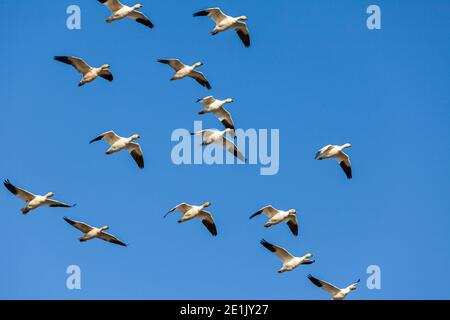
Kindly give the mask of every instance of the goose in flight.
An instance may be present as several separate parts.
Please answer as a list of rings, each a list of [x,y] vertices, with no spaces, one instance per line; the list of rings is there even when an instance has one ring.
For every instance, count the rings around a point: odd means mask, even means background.
[[[4,185],[10,192],[26,202],[26,206],[20,210],[24,214],[26,214],[32,210],[42,206],[71,208],[76,205],[69,205],[55,200],[49,199],[54,196],[54,192],[49,192],[43,196],[39,195],[35,195],[27,191],[20,188],[16,187],[12,184],[11,184],[9,180],[5,180]]]
[[[308,275],[308,279],[315,285],[320,288],[321,288],[332,296],[332,300],[342,300],[352,291],[357,289],[357,285],[360,281],[360,279],[354,283],[347,287],[343,289],[338,288],[331,284],[327,282],[320,280],[316,278],[311,275]]]
[[[140,4],[137,4],[131,7],[124,5],[117,0],[97,0],[106,6],[112,13],[110,17],[106,19],[106,22],[110,23],[114,21],[119,20],[126,18],[132,19],[139,23],[144,25],[150,28],[154,27],[153,23],[142,13],[136,10],[144,6]]]
[[[350,143],[348,143],[341,146],[335,145],[328,145],[323,148],[317,152],[315,159],[318,160],[322,160],[330,158],[335,158],[345,173],[348,179],[352,179],[352,172],[350,159],[347,154],[343,152],[343,150],[352,146]]]
[[[305,264],[311,264],[316,261],[310,259],[313,255],[309,253],[302,257],[296,257],[291,254],[285,249],[281,247],[272,244],[263,239],[260,242],[263,246],[273,253],[276,254],[283,264],[281,268],[277,273],[281,273],[294,270],[296,268],[300,265]]]
[[[243,43],[247,48],[250,47],[250,38],[249,31],[245,22],[241,22],[249,19],[246,16],[232,17],[226,15],[222,12],[220,8],[208,8],[210,9],[203,10],[193,14],[194,17],[204,16],[208,16],[214,21],[216,25],[210,34],[215,35],[220,32],[223,32],[227,30],[231,29],[235,30],[237,34]]]
[[[201,85],[209,90],[212,88],[210,84],[204,75],[204,74],[195,70],[198,67],[203,65],[203,62],[198,62],[191,66],[183,64],[180,60],[176,59],[161,59],[157,61],[160,63],[166,64],[173,68],[176,72],[174,76],[169,80],[178,80],[186,77],[190,77],[194,79]]]
[[[85,235],[79,238],[79,242],[85,242],[90,240],[96,238],[115,244],[126,247],[127,245],[123,242],[114,236],[103,231],[110,229],[106,226],[99,228],[93,227],[82,222],[72,220],[65,217],[64,216],[64,220],[71,225],[80,231]]]
[[[182,203],[177,206],[169,211],[164,217],[165,219],[170,213],[178,211],[183,214],[182,218],[177,223],[182,223],[193,219],[197,217],[201,220],[203,224],[213,236],[217,236],[217,230],[215,222],[210,212],[203,210],[207,207],[211,206],[211,202],[207,202],[200,206],[194,206],[184,203]]]
[[[73,66],[78,72],[82,74],[82,78],[78,85],[80,87],[94,80],[99,76],[109,81],[113,81],[113,76],[109,69],[111,65],[105,64],[98,68],[94,68],[89,65],[83,60],[81,58],[64,56],[56,56],[53,58],[57,61]]]
[[[286,222],[289,228],[294,235],[294,236],[298,236],[298,222],[296,214],[296,210],[292,209],[285,211],[278,210],[270,205],[261,209],[250,217],[251,219],[261,214],[268,216],[269,220],[264,226],[267,228],[282,222]]]
[[[204,130],[191,134],[197,136],[201,136],[203,139],[202,145],[206,146],[214,143],[224,148],[224,149],[232,154],[242,162],[248,162],[244,156],[235,144],[227,138],[226,139],[226,134],[234,131],[230,128],[228,128],[223,131],[213,130]]]
[[[140,138],[141,135],[135,134],[128,138],[118,136],[114,131],[109,131],[104,133],[90,141],[91,144],[97,141],[104,140],[111,146],[106,152],[107,155],[109,155],[120,151],[126,149],[128,150],[140,169],[144,169],[144,159],[142,150],[139,144],[132,141]]]
[[[230,134],[233,138],[237,138],[234,132],[235,128],[231,115],[224,107],[226,104],[234,102],[234,100],[230,98],[225,100],[221,100],[215,99],[212,95],[204,98],[197,101],[204,105],[204,109],[198,112],[199,115],[202,115],[206,113],[214,113],[217,118],[221,121],[225,128],[228,128],[234,130]]]

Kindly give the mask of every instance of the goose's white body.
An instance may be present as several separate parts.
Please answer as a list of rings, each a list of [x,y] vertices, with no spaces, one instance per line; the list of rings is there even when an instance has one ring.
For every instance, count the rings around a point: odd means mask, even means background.
[[[152,22],[141,12],[137,10],[143,7],[140,3],[132,6],[123,5],[120,1],[116,0],[97,0],[106,6],[111,12],[111,16],[106,19],[106,22],[110,23],[119,20],[121,20],[125,18],[129,18],[134,20],[139,23],[144,25],[150,28],[154,27]]]
[[[113,76],[109,69],[111,65],[105,64],[100,67],[92,67],[88,64],[81,58],[65,56],[56,56],[53,58],[57,61],[70,65],[75,68],[78,72],[82,74],[82,78],[79,84],[80,87],[95,80],[97,77],[101,77],[109,81],[113,81]]]
[[[72,220],[65,217],[64,220],[75,228],[82,232],[83,236],[79,238],[79,242],[85,242],[96,238],[112,243],[123,246],[128,246],[124,242],[120,240],[116,237],[108,233],[104,232],[104,231],[109,229],[108,225],[100,228],[93,227],[83,222]]]
[[[119,136],[113,131],[109,131],[104,133],[89,142],[91,143],[102,140],[104,140],[111,146],[106,152],[107,156],[112,154],[124,150],[128,150],[130,154],[133,158],[139,167],[139,168],[144,169],[144,162],[143,153],[141,148],[139,144],[133,141],[140,138],[140,136],[136,134],[128,138]]]
[[[349,156],[342,151],[351,147],[351,144],[348,143],[341,146],[337,145],[328,145],[319,150],[316,154],[316,160],[322,160],[332,158],[336,159],[339,164],[345,173],[348,179],[352,179],[352,173],[351,164]]]
[[[292,233],[296,236],[298,235],[298,220],[296,214],[296,210],[293,209],[286,211],[276,209],[270,205],[261,209],[251,216],[250,219],[251,219],[261,214],[265,215],[270,219],[263,225],[267,228],[271,227],[271,226],[279,224],[283,222],[286,222]]]
[[[165,218],[170,214],[177,211],[183,214],[182,218],[178,222],[180,224],[194,219],[195,218],[199,218],[203,224],[213,236],[217,236],[217,230],[214,219],[211,213],[204,210],[207,207],[211,206],[211,202],[207,202],[200,206],[190,205],[186,203],[182,203],[170,210],[164,217]]]
[[[136,10],[135,7],[130,7],[125,5],[121,5],[123,6],[118,10],[111,13],[113,14],[106,20],[109,22],[115,21],[123,19],[127,17],[133,12]]]
[[[196,13],[194,13],[194,17],[205,16],[209,16],[216,24],[214,28],[211,32],[212,36],[217,34],[231,29],[236,31],[239,37],[246,47],[250,47],[250,38],[249,31],[245,22],[241,22],[249,19],[245,16],[233,17],[227,15],[222,12],[220,8],[209,8]]]
[[[11,184],[9,180],[5,180],[4,185],[11,193],[15,195],[21,199],[26,203],[25,207],[21,209],[22,214],[26,214],[32,210],[36,209],[42,206],[57,207],[61,207],[70,208],[76,205],[69,205],[55,200],[49,199],[54,196],[54,192],[50,192],[45,195],[36,195],[30,192],[23,189],[17,187]]]
[[[231,114],[223,107],[227,104],[234,102],[234,100],[230,98],[223,100],[216,99],[211,96],[209,96],[202,99],[197,100],[204,105],[204,109],[197,112],[201,115],[207,113],[212,113],[221,121],[225,128],[228,128],[234,130],[230,134],[233,138],[237,138],[234,132],[235,129]]]
[[[158,62],[169,65],[173,69],[175,70],[175,74],[170,80],[175,81],[173,80],[178,80],[182,79],[186,77],[191,77],[204,87],[205,87],[209,90],[212,88],[210,84],[203,73],[195,70],[198,67],[202,66],[203,64],[202,62],[198,62],[191,66],[183,63],[178,59],[159,59]]]
[[[228,128],[223,131],[215,130],[203,130],[192,134],[196,136],[201,136],[204,140],[202,145],[209,145],[214,143],[224,148],[224,149],[232,154],[242,162],[246,162],[247,160],[235,144],[227,138],[226,139],[226,134],[229,133],[231,134],[234,131],[230,128]]]

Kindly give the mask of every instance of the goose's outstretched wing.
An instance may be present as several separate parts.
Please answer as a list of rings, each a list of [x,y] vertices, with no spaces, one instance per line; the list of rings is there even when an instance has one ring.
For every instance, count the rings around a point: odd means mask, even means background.
[[[341,290],[333,285],[327,282],[320,280],[316,278],[311,275],[308,275],[308,279],[315,285],[320,288],[321,288],[325,291],[334,296],[334,295],[338,294]]]
[[[108,233],[102,232],[96,237],[98,238],[111,243],[126,247],[128,245],[124,243],[124,242],[120,240],[116,237]]]
[[[262,208],[255,213],[251,216],[250,215],[250,219],[251,219],[261,214],[264,214],[270,219],[278,213],[280,212],[274,208],[270,205],[263,208]]]
[[[250,36],[249,31],[247,27],[246,23],[241,22],[237,22],[236,25],[235,29],[237,34],[243,43],[246,48],[250,47],[251,43],[250,42]]]
[[[47,199],[44,203],[44,205],[51,207],[58,207],[71,208],[76,206],[76,204],[71,205],[63,203],[59,201],[50,199]]]
[[[237,158],[243,162],[246,162],[247,160],[235,144],[227,138],[225,137],[223,137],[222,141],[222,145],[224,148],[225,149],[232,154]],[[221,142],[216,142],[219,143]]]
[[[169,211],[169,212],[164,215],[164,219],[165,218],[171,213],[178,211],[184,214],[191,209],[192,209],[192,206],[186,203],[181,203]]]
[[[37,196],[23,189],[17,187],[10,183],[10,182],[8,179],[4,181],[4,185],[10,192],[23,200],[23,201],[28,202],[32,200]]]
[[[79,72],[83,75],[87,73],[92,69],[83,59],[75,57],[63,56],[55,56],[54,58],[55,60],[72,66]]]
[[[214,220],[210,212],[205,211],[201,211],[198,217],[200,218],[203,224],[209,231],[213,236],[217,236],[217,228]]]
[[[87,233],[93,229],[93,227],[83,222],[72,220],[66,217],[64,217],[64,220],[71,225],[80,231],[86,234]]]
[[[144,167],[144,159],[142,150],[139,144],[134,142],[133,142],[131,143],[130,143],[128,148],[130,153],[132,157],[135,161],[140,169],[143,169]]]
[[[194,79],[201,85],[209,90],[213,88],[211,86],[210,84],[206,78],[203,73],[196,71],[192,71],[188,76]]]
[[[298,230],[298,220],[296,216],[294,215],[290,215],[287,220],[287,222],[286,222],[289,228],[290,229],[294,236],[298,236],[299,231]]]
[[[113,13],[121,9],[124,6],[117,0],[98,0],[99,2],[103,4]]]
[[[104,140],[111,146],[121,138],[113,131],[109,131],[102,134],[90,141],[90,144],[102,140]]]
[[[283,263],[286,263],[290,261],[295,257],[287,251],[287,250],[283,248],[272,244],[263,239],[260,242],[263,246],[273,253],[276,254]]]
[[[134,11],[128,15],[129,18],[134,20],[139,23],[144,25],[150,28],[154,28],[154,24],[142,13],[138,11]]]
[[[225,128],[229,128],[233,130],[235,129],[234,123],[232,119],[231,115],[228,111],[223,108],[220,108],[220,109],[214,112],[216,116],[219,120],[223,124]]]
[[[335,157],[341,167],[345,173],[348,179],[352,179],[352,172],[351,163],[349,157],[346,153],[342,152],[337,156]]]
[[[220,8],[209,8],[195,13],[193,15],[194,17],[205,16],[209,16],[216,24],[217,25],[221,23],[223,21],[229,17],[223,13]]]
[[[158,63],[166,64],[173,68],[176,71],[178,71],[184,68],[185,66],[180,60],[176,59],[160,59],[156,61],[160,62]]]

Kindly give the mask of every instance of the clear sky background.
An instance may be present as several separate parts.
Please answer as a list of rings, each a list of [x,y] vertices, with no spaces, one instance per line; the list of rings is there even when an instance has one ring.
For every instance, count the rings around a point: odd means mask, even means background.
[[[19,210],[23,204],[4,188],[0,192],[0,224],[2,228],[0,275],[0,298],[124,299],[328,299],[327,295],[308,281],[308,273],[343,287],[360,278],[364,281],[349,299],[387,299],[450,298],[450,261],[449,238],[450,208],[450,91],[449,1],[330,1],[218,1],[143,1],[143,10],[155,24],[154,31],[131,21],[104,23],[110,12],[95,0],[0,1],[1,66],[1,101],[0,134],[2,138],[1,177],[35,193],[56,192],[56,199],[79,204],[75,209],[41,208],[23,217]],[[261,177],[258,166],[175,166],[171,161],[171,132],[178,128],[193,129],[194,120],[204,120],[204,127],[221,127],[213,116],[198,117],[196,99],[209,95],[237,100],[229,107],[238,128],[280,129],[280,174]],[[212,20],[192,17],[193,12],[216,5],[232,16],[248,15],[253,47],[246,49],[232,31],[211,38]],[[106,143],[88,145],[91,138],[111,129],[126,137],[139,132],[147,166],[140,171],[126,152],[106,157]],[[199,221],[178,225],[176,215],[163,220],[163,214],[180,202],[199,204],[210,200],[220,235],[213,239]],[[69,66],[53,61],[55,55],[78,55],[94,66],[109,63],[116,80],[110,83],[101,79],[78,89],[79,74]],[[155,62],[160,58],[179,58],[187,63],[204,62],[203,70],[214,88],[209,92],[190,79],[170,83],[171,69]],[[248,217],[267,203],[281,209],[297,208],[300,224],[300,237],[294,238],[284,224],[265,230],[263,216],[250,221]],[[282,263],[258,243],[261,238],[282,246],[299,256],[312,251],[317,263],[281,275],[276,273]],[[79,244],[80,233],[62,220],[64,216],[98,226],[109,225],[111,232],[131,245],[127,249],[98,240]],[[313,155],[323,145],[353,143],[350,150],[355,178],[349,182],[334,160],[316,162]],[[382,8],[382,31],[371,31],[366,28],[366,8],[375,2]],[[75,264],[82,268],[82,291],[66,290],[66,267]],[[382,273],[382,290],[368,290],[364,284],[368,265],[380,265]],[[66,8],[73,3],[82,8],[82,29],[71,31],[66,28]]]

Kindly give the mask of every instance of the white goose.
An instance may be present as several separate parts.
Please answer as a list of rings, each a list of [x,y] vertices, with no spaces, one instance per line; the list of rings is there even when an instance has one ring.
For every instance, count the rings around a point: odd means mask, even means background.
[[[101,77],[109,81],[113,81],[113,76],[109,69],[111,65],[105,64],[98,68],[94,68],[87,64],[83,59],[75,57],[63,56],[56,56],[53,58],[57,61],[73,66],[78,72],[82,74],[82,78],[78,85],[80,87],[90,82],[94,81],[97,77]]]
[[[352,179],[352,174],[351,163],[348,155],[342,151],[353,146],[349,142],[341,146],[335,145],[328,145],[323,148],[317,152],[315,159],[318,160],[322,160],[331,158],[335,158],[345,173],[348,179]]]
[[[191,134],[197,136],[201,136],[203,139],[202,145],[206,146],[214,143],[224,148],[224,149],[232,154],[242,162],[248,162],[244,156],[235,144],[227,138],[225,134],[233,132],[233,129],[228,128],[223,131],[213,130],[204,130]]]
[[[277,210],[273,206],[269,205],[261,209],[249,218],[251,219],[261,214],[265,215],[270,219],[264,226],[267,228],[282,222],[286,222],[289,228],[294,235],[298,237],[298,222],[295,209],[291,209],[287,211]]]
[[[226,104],[234,102],[233,98],[228,98],[224,100],[220,100],[216,99],[212,96],[209,96],[204,98],[197,101],[204,105],[204,109],[199,111],[197,114],[202,115],[206,113],[214,113],[217,118],[221,121],[225,128],[229,128],[233,130],[230,134],[233,138],[237,138],[234,132],[235,128],[231,115],[228,111],[223,108]]]
[[[203,224],[213,236],[217,236],[217,230],[215,222],[210,212],[203,210],[207,207],[211,206],[211,202],[207,202],[200,206],[194,206],[184,203],[182,203],[177,206],[169,211],[164,217],[165,219],[170,213],[178,211],[183,214],[182,218],[177,223],[182,223],[193,219],[197,217],[201,220]]]
[[[72,220],[65,217],[64,216],[64,220],[84,234],[83,236],[79,238],[79,242],[85,242],[90,240],[96,238],[112,243],[126,247],[127,245],[123,242],[114,236],[103,231],[110,229],[106,226],[99,228],[93,227],[86,224],[82,222]]]
[[[117,0],[97,0],[106,6],[112,13],[110,17],[106,19],[106,22],[110,23],[114,21],[119,20],[126,18],[132,19],[139,23],[144,25],[150,28],[154,27],[153,23],[142,13],[136,10],[144,6],[141,4],[137,4],[131,7],[124,5]]]
[[[61,207],[68,208],[76,206],[74,205],[70,205],[54,200],[48,199],[54,196],[54,192],[50,192],[43,196],[39,195],[35,195],[27,191],[14,186],[9,180],[5,180],[4,185],[10,192],[26,202],[26,206],[20,210],[24,214],[26,214],[32,210],[42,206],[57,207]]]
[[[308,278],[313,284],[327,292],[332,296],[332,300],[342,300],[352,291],[357,289],[357,285],[360,281],[360,279],[351,285],[343,289],[338,288],[331,284],[327,282],[320,280],[316,278],[311,275],[308,275]]]
[[[128,138],[118,136],[114,131],[109,131],[104,133],[90,141],[91,144],[97,141],[104,140],[111,146],[106,152],[107,155],[113,154],[122,150],[127,149],[137,164],[139,168],[144,169],[144,159],[142,150],[139,144],[132,141],[140,138],[141,135],[135,134]]]
[[[215,35],[220,32],[223,32],[230,29],[234,29],[245,46],[246,47],[250,47],[250,37],[248,29],[246,23],[242,22],[248,20],[247,16],[231,17],[226,15],[222,12],[220,8],[211,8],[204,10],[194,13],[193,17],[204,16],[208,16],[217,24],[210,34]]]
[[[209,90],[212,88],[210,84],[204,75],[204,74],[195,70],[198,67],[203,65],[203,62],[198,62],[191,66],[183,64],[180,60],[176,59],[161,59],[157,61],[160,63],[166,64],[173,68],[176,72],[174,76],[170,80],[172,81],[182,79],[186,77],[190,77],[194,79],[201,85]]]
[[[277,273],[281,273],[294,270],[294,269],[303,264],[306,265],[314,263],[316,261],[308,259],[313,256],[310,252],[301,257],[296,257],[291,254],[285,249],[281,247],[272,244],[263,239],[259,242],[266,248],[270,251],[276,254],[282,262],[283,264],[281,268]]]

